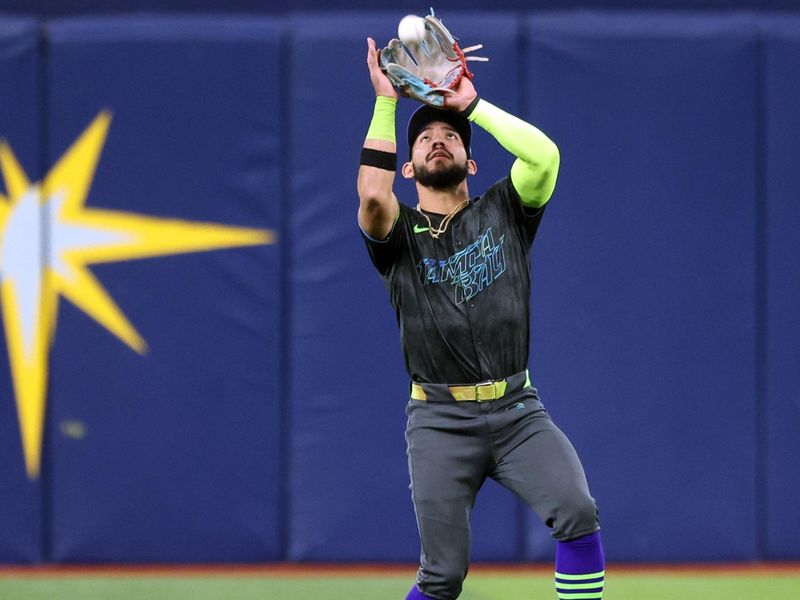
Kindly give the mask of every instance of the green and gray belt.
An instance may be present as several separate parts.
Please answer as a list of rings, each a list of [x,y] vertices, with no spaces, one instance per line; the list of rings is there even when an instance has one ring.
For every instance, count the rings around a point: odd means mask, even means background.
[[[433,384],[423,384],[411,381],[410,397],[415,400],[422,401],[428,401],[432,391],[445,390],[453,400],[458,402],[465,401],[487,402],[502,398],[508,394],[513,393],[525,388],[531,387],[529,372],[527,370],[503,379],[486,381],[473,384],[457,385]]]

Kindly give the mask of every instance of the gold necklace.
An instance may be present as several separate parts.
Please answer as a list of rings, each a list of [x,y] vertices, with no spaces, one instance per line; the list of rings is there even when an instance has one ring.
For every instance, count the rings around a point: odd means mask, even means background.
[[[461,202],[443,218],[438,228],[434,228],[430,219],[421,208],[419,202],[416,207],[416,209],[427,221],[429,228],[429,232],[432,238],[437,239],[445,232],[450,222],[458,212],[459,212],[468,205],[470,199],[466,198]]]

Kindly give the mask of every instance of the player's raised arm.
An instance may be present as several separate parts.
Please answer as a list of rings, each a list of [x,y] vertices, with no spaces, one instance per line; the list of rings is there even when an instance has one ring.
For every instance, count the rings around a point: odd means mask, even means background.
[[[388,236],[399,211],[398,201],[393,192],[393,185],[397,160],[395,126],[395,113],[398,97],[397,93],[378,65],[378,53],[373,38],[367,38],[368,46],[367,63],[376,98],[372,120],[362,150],[357,185],[360,202],[358,214],[359,227],[369,236],[378,240],[383,240]]]
[[[559,150],[555,143],[536,127],[501,109],[478,96],[471,82],[465,78],[461,82],[455,94],[448,96],[446,100],[448,108],[462,111],[467,118],[488,132],[507,150],[517,158],[511,169],[511,182],[525,205],[536,208],[544,205],[550,198],[555,187],[560,161]]]

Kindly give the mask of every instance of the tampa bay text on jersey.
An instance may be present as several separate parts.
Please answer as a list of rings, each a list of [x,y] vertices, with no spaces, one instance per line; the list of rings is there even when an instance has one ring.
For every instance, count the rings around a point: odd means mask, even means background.
[[[454,289],[454,299],[457,304],[463,303],[488,287],[507,270],[503,247],[505,235],[500,236],[499,241],[495,243],[492,228],[490,227],[472,243],[462,250],[443,260],[423,258],[416,267],[421,281],[424,285],[442,283],[450,283]]]

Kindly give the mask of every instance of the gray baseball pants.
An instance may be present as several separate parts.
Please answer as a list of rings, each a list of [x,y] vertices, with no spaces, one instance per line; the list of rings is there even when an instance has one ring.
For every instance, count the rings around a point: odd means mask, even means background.
[[[408,405],[406,436],[410,483],[421,543],[420,567],[416,584],[425,595],[442,600],[458,598],[467,573],[471,540],[470,515],[478,491],[487,477],[491,477],[525,501],[552,530],[555,540],[566,541],[590,534],[599,529],[598,513],[577,454],[568,439],[554,424],[540,401],[536,389],[510,379],[507,396],[488,402],[455,402],[443,385],[423,385],[428,401],[411,400]]]

